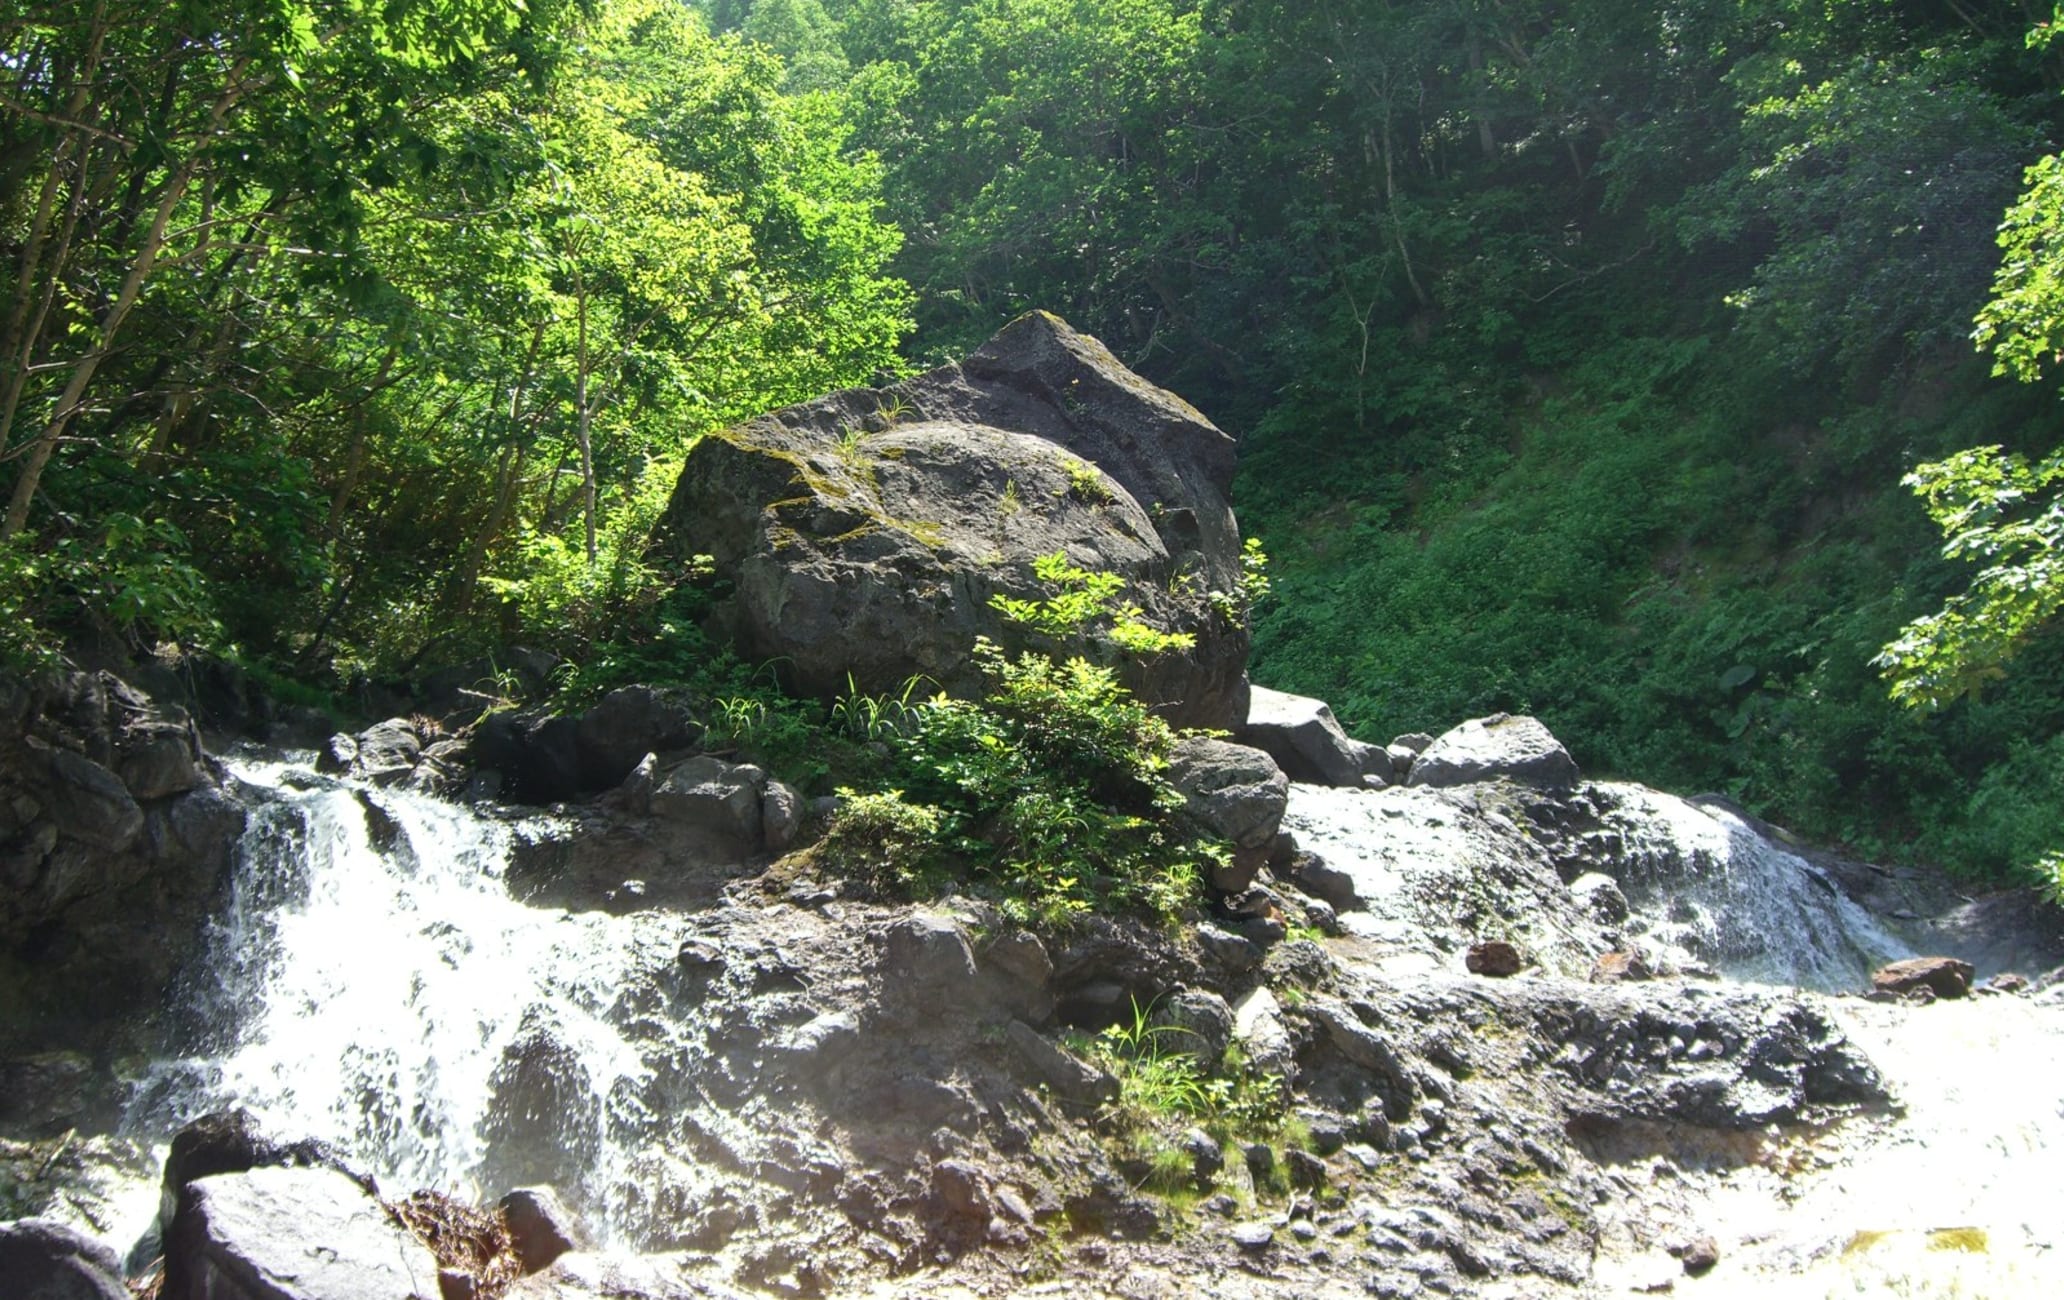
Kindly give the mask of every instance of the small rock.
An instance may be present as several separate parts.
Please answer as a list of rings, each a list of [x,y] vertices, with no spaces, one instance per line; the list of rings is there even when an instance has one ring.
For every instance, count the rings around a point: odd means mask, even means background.
[[[1709,1272],[1718,1264],[1720,1253],[1716,1240],[1712,1236],[1702,1236],[1687,1243],[1677,1252],[1684,1271],[1688,1276],[1699,1277]]]
[[[1643,981],[1655,978],[1655,972],[1643,954],[1637,950],[1614,950],[1601,955],[1594,964],[1589,976],[1591,983],[1610,984],[1631,981]]]
[[[769,780],[761,798],[761,817],[763,837],[768,853],[785,853],[793,845],[802,822],[803,804],[800,793],[781,781]]]
[[[1243,1251],[1250,1254],[1258,1254],[1267,1250],[1273,1243],[1275,1234],[1273,1227],[1263,1222],[1251,1221],[1233,1226],[1229,1234],[1233,1242]]]
[[[1465,956],[1465,966],[1470,973],[1501,978],[1517,974],[1525,966],[1525,960],[1519,949],[1508,941],[1490,940],[1472,945]]]
[[[1939,956],[1914,958],[1888,963],[1872,973],[1873,991],[1900,996],[1908,995],[1925,987],[1934,996],[1946,998],[1964,997],[1969,993],[1975,971],[1971,963],[1952,957]]]
[[[1352,788],[1362,786],[1365,769],[1387,781],[1390,775],[1388,754],[1349,739],[1325,702],[1256,686],[1251,688],[1247,718],[1236,734],[1242,743],[1267,752],[1293,781]]]
[[[1200,1186],[1208,1186],[1223,1168],[1225,1163],[1223,1148],[1202,1129],[1193,1127],[1181,1136],[1178,1146],[1191,1157],[1196,1179]]]
[[[2020,974],[2008,972],[1996,975],[1989,980],[1984,987],[1989,990],[1997,993],[2016,994],[2028,991],[2032,982]]]
[[[1330,1175],[1325,1161],[1313,1153],[1299,1149],[1291,1149],[1286,1156],[1286,1167],[1292,1186],[1315,1192],[1329,1183]]]
[[[441,1268],[438,1275],[439,1288],[441,1300],[477,1300],[479,1289],[478,1281],[470,1274],[455,1268]]]
[[[549,1186],[540,1185],[515,1189],[500,1200],[498,1208],[510,1235],[512,1249],[525,1274],[536,1273],[548,1267],[563,1254],[583,1248],[582,1234],[576,1218]]]

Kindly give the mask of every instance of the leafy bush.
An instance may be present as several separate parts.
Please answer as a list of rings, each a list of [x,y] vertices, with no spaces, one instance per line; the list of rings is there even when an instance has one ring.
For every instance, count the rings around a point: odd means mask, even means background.
[[[978,702],[937,696],[918,707],[908,731],[893,737],[901,783],[923,806],[940,812],[940,839],[969,873],[995,894],[1010,921],[1047,928],[1063,927],[1091,911],[1127,910],[1169,920],[1181,914],[1197,897],[1200,868],[1224,850],[1197,836],[1178,815],[1183,802],[1164,777],[1175,733],[1120,686],[1111,672],[1079,658],[1058,662],[1030,652],[1011,659],[985,639],[974,650],[991,686]]]

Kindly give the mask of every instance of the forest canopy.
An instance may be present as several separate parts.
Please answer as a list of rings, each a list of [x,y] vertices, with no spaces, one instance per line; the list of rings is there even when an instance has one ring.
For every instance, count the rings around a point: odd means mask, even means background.
[[[1327,698],[1351,728],[1376,740],[1499,709],[1538,713],[1597,771],[1730,794],[1768,816],[1859,849],[1997,874],[2050,849],[2064,813],[2064,649],[2035,610],[2007,638],[2013,674],[1969,698],[2006,656],[1940,677],[1963,702],[1926,714],[1889,699],[1878,656],[1973,577],[1902,479],[1931,491],[1936,514],[2038,507],[2054,473],[2062,61],[2046,39],[2048,6],[1859,0],[783,0],[237,0],[215,4],[0,0],[0,246],[11,272],[0,329],[0,642],[19,660],[72,640],[216,652],[325,689],[523,642],[593,665],[637,642],[644,663],[701,653],[643,539],[691,440],[761,409],[956,356],[1024,309],[1052,309],[1242,438],[1241,519],[1275,554],[1275,598],[1257,622],[1256,679]],[[1954,496],[1978,474],[2015,495]]]

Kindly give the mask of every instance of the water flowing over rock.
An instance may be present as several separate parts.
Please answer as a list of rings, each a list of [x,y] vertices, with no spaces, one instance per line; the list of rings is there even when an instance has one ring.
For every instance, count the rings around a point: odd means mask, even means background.
[[[689,456],[658,536],[677,553],[708,552],[731,591],[718,605],[714,626],[751,658],[780,661],[804,691],[828,697],[849,687],[893,692],[915,673],[965,693],[981,685],[968,653],[978,635],[1013,644],[1023,639],[989,604],[994,595],[1033,600],[1053,594],[1032,572],[1035,558],[1060,551],[1076,567],[1121,577],[1119,597],[1157,629],[1195,635],[1195,648],[1124,668],[1128,684],[1184,724],[1228,727],[1243,718],[1248,636],[1243,619],[1223,617],[1215,605],[1240,587],[1240,540],[1228,503],[1234,443],[1187,403],[1128,372],[1103,346],[1043,312],[1017,319],[967,359],[881,390],[849,390],[770,414],[704,439]]]

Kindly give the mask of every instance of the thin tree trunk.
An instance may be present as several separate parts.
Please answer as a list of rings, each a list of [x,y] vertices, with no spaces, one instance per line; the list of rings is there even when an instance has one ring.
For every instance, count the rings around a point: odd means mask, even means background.
[[[49,421],[31,446],[17,478],[4,520],[0,520],[0,543],[11,539],[23,530],[43,472],[59,442],[83,402],[84,395],[102,361],[111,353],[120,330],[141,294],[142,288],[163,249],[171,217],[198,169],[198,152],[188,157],[168,179],[145,236],[116,297],[98,325],[96,345],[76,365]],[[242,62],[231,69],[228,86],[211,108],[203,138],[217,130],[246,89],[241,83]]]
[[[578,444],[582,482],[582,502],[585,525],[585,552],[588,565],[593,567],[598,555],[596,516],[597,493],[592,440],[592,411],[589,400],[588,303],[584,285],[577,282],[577,374],[576,387]]]

